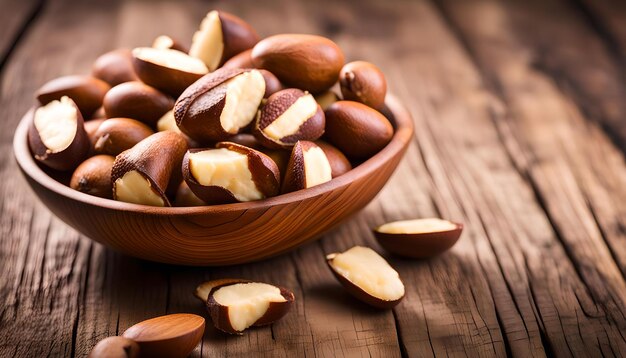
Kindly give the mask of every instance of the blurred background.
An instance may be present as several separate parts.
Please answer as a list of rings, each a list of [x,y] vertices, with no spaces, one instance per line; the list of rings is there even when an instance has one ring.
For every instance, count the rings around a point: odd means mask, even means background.
[[[257,330],[240,339],[217,334],[211,327],[193,356],[302,355],[354,356],[515,355],[626,355],[626,166],[626,2],[602,0],[425,0],[293,1],[289,0],[193,1],[136,1],[0,0],[0,152],[0,356],[84,356],[98,340],[117,333],[139,320],[168,312],[204,312],[189,292],[204,279],[232,276],[261,278],[293,287],[299,300],[296,312],[270,330]],[[212,9],[229,11],[245,19],[263,36],[279,33],[312,33],[327,36],[337,42],[349,60],[367,60],[379,66],[386,75],[389,89],[411,111],[415,124],[415,138],[401,166],[381,194],[367,208],[323,239],[280,257],[255,264],[224,268],[185,268],[148,263],[117,254],[79,235],[44,208],[29,191],[10,154],[13,132],[22,115],[34,104],[34,91],[46,81],[67,74],[88,73],[96,56],[116,48],[150,45],[156,36],[166,34],[188,45],[201,19]],[[369,229],[388,220],[434,216],[465,222],[464,236],[450,252],[431,260],[416,262],[389,257],[407,283],[407,298],[392,312],[373,312],[356,304],[336,288],[321,256],[362,243],[380,251]]]

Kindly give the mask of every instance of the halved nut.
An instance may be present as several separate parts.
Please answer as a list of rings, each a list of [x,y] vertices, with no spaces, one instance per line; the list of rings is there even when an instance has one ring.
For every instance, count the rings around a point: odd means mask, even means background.
[[[242,334],[244,330],[252,326],[261,326],[271,324],[283,317],[289,310],[295,300],[294,293],[286,289],[265,283],[253,282],[247,280],[225,279],[207,282],[198,287],[196,291],[198,297],[202,299],[206,295],[206,303],[215,327],[227,333],[236,334]]]
[[[312,187],[332,180],[332,171],[330,162],[322,149],[314,143],[309,141],[298,141],[293,148],[291,155],[285,174],[282,190],[283,193],[290,192]]]
[[[176,103],[174,109],[174,113],[179,129],[190,137],[202,143],[208,144],[217,141],[224,140],[242,131],[253,121],[265,92],[265,81],[263,76],[258,70],[230,69],[220,69],[203,77],[185,90]]]
[[[112,169],[111,178],[113,185],[113,199],[131,203],[155,206],[171,206],[166,194],[170,186],[177,188],[180,183],[177,179],[183,157],[187,149],[187,143],[181,135],[172,131],[166,131],[153,134],[117,156]]]
[[[325,118],[324,113],[311,94],[297,89],[286,89],[275,93],[268,98],[266,103],[261,109],[255,124],[254,135],[264,146],[271,148],[291,148],[300,140],[315,140],[322,136],[325,126]]]
[[[173,108],[174,102],[171,97],[163,93],[155,88],[138,81],[121,83],[109,90],[104,98],[103,105],[108,118],[122,117],[135,119],[154,127],[159,119],[167,112]]]
[[[85,131],[83,119],[80,111],[74,102],[68,97],[64,96],[59,100],[54,100],[45,105],[38,108],[34,111],[28,134],[28,142],[35,159],[49,167],[60,171],[73,169],[80,164],[89,153],[90,145],[89,139]]]
[[[222,65],[225,61],[238,54],[253,47],[259,41],[259,37],[252,27],[240,18],[231,14],[221,11],[214,11],[208,13],[201,23],[199,29],[193,36],[192,43],[189,53],[192,56],[200,59],[206,64],[210,71],[213,71]]]
[[[222,142],[217,144],[217,149],[196,149],[188,151],[183,161],[183,178],[196,196],[209,204],[216,204],[240,202],[257,200],[277,195],[279,190],[280,176],[278,168],[274,161],[264,154],[256,150],[230,142]]]
[[[133,119],[127,118],[111,118],[104,121],[98,128],[94,134],[94,150],[100,154],[107,154],[115,156],[132,147],[141,141],[154,133],[152,129],[143,123]]]
[[[118,49],[105,53],[97,58],[92,67],[92,75],[106,82],[111,86],[115,86],[121,83],[139,80],[134,70],[132,62],[132,54],[130,49]]]
[[[360,246],[356,246],[342,253],[333,253],[326,256],[327,262],[333,273],[346,290],[356,298],[370,305],[378,308],[387,309],[396,306],[405,295],[405,288],[397,272],[388,263],[384,258],[370,248]]]
[[[84,193],[104,198],[112,198],[112,193],[111,172],[115,158],[110,155],[96,155],[86,160],[77,167],[72,176],[70,182],[70,187]]]
[[[207,67],[202,61],[183,52],[171,49],[160,49],[148,47],[142,47],[133,49],[133,64],[138,77],[145,83],[171,95],[177,97],[190,85],[209,72]]]
[[[63,97],[66,96],[72,99],[81,112],[83,118],[90,118],[93,113],[102,105],[104,96],[110,88],[109,84],[95,77],[78,75],[71,75],[57,78],[46,83],[37,91],[36,96],[41,105],[45,105],[55,100],[59,100]]]
[[[444,252],[450,248],[458,241],[463,229],[463,224],[436,218],[428,218],[426,219],[419,219],[398,221],[385,224],[374,229],[374,234],[381,246],[388,251],[401,256],[416,258],[428,258]]]
[[[180,51],[184,53],[188,53],[188,48],[168,35],[159,35],[153,42],[152,47],[158,49],[170,49]]]

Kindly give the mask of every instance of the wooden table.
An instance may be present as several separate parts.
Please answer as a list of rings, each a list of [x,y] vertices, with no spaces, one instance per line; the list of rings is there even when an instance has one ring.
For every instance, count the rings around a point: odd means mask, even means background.
[[[272,327],[251,330],[241,337],[226,336],[209,327],[194,356],[503,356],[626,356],[626,165],[626,3],[603,0],[417,1],[399,0],[320,1],[256,0],[210,2],[0,0],[0,64],[1,68],[0,173],[0,357],[84,356],[99,339],[119,333],[137,321],[172,312],[206,313],[190,292],[205,279],[236,276],[281,284],[294,290],[298,300],[293,312]],[[33,92],[45,81],[61,75],[87,72],[96,56],[116,47],[146,45],[162,33],[188,40],[204,14],[213,7],[230,11],[248,20],[264,35],[282,32],[323,33],[338,42],[350,59],[367,59],[382,67],[392,90],[404,101],[415,119],[416,137],[399,169],[383,191],[366,209],[320,240],[285,255],[256,264],[219,268],[170,267],[125,257],[90,241],[54,217],[30,192],[11,155],[12,132],[24,112],[34,103]],[[349,297],[325,267],[324,254],[362,243],[382,252],[369,229],[388,220],[440,216],[464,222],[467,229],[453,250],[432,260],[412,261],[386,255],[405,281],[407,296],[393,311],[375,311]]]

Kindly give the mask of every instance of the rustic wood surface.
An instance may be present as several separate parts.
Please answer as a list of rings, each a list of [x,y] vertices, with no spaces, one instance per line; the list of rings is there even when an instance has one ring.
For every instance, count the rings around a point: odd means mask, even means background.
[[[626,7],[623,2],[603,0],[462,1],[448,0],[275,1],[221,1],[213,2],[0,0],[0,104],[3,115],[0,128],[0,357],[85,356],[98,340],[119,333],[138,321],[166,313],[186,312],[204,314],[201,304],[190,294],[195,286],[207,278],[240,277],[276,283],[293,289],[298,300],[293,311],[277,324],[236,337],[225,336],[210,326],[193,356],[533,356],[626,356],[626,82]],[[282,32],[320,33],[335,39],[351,59],[368,59],[384,69],[392,91],[402,99],[413,115],[417,133],[404,161],[380,195],[360,213],[320,240],[280,257],[255,264],[218,268],[190,268],[155,264],[120,255],[83,237],[54,217],[30,192],[10,153],[13,131],[25,111],[33,104],[33,91],[48,79],[67,74],[87,72],[96,56],[115,47],[148,44],[161,33],[187,40],[210,7],[230,11],[246,19],[264,35]],[[386,255],[402,276],[407,288],[407,297],[393,311],[374,311],[355,301],[340,288],[323,261],[324,254],[363,243],[381,251],[369,229],[385,221],[437,215],[465,223],[466,230],[454,249],[432,260],[412,261]]]

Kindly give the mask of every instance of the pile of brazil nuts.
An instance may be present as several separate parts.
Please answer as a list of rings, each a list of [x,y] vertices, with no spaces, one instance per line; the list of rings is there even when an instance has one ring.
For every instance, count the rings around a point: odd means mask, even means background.
[[[385,147],[392,138],[394,128],[382,113],[387,87],[385,77],[375,65],[362,61],[346,63],[342,51],[333,41],[320,36],[300,34],[280,34],[261,39],[250,25],[240,18],[222,11],[211,11],[205,16],[193,37],[189,48],[167,36],[159,36],[150,47],[114,50],[99,57],[93,65],[91,75],[76,75],[57,78],[43,85],[36,94],[40,106],[33,111],[28,136],[29,145],[35,160],[53,171],[73,173],[69,182],[71,188],[92,195],[132,203],[156,206],[194,206],[254,201],[319,185],[347,172]],[[340,87],[341,98],[332,87]]]

